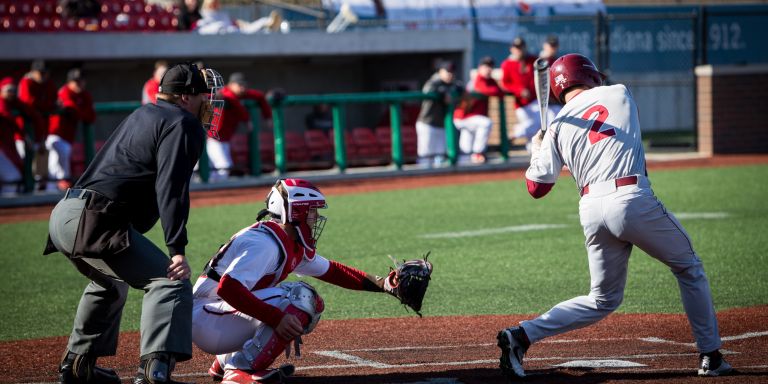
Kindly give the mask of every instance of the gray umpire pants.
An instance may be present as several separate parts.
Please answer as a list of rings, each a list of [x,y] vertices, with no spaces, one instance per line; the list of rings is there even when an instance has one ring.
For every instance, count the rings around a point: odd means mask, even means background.
[[[129,287],[144,290],[141,319],[141,356],[156,352],[165,352],[173,354],[179,362],[191,358],[192,352],[191,330],[192,304],[192,288],[189,280],[172,280],[167,278],[167,269],[171,262],[168,256],[140,233],[130,229],[130,247],[117,255],[105,255],[103,259],[81,258],[70,259],[79,272],[91,280],[84,290],[78,307],[68,345],[70,351],[80,354],[88,353],[93,356],[111,356],[116,354],[121,317]],[[52,211],[49,227],[50,238],[59,250],[72,251],[80,219],[86,200],[76,197],[61,200]]]

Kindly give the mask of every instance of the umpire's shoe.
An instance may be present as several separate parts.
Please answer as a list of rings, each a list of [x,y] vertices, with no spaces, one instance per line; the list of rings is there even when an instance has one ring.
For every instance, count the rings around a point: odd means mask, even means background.
[[[66,351],[59,367],[59,380],[60,384],[120,384],[121,380],[114,370],[95,366],[96,358],[85,355],[81,355],[68,351]]]
[[[168,353],[159,352],[157,353],[151,353],[142,357],[137,374],[133,381],[133,384],[186,384],[184,383],[175,381],[171,379],[171,374],[175,367],[175,358]]]
[[[503,373],[511,379],[525,377],[525,373],[523,367],[523,358],[530,344],[524,330],[520,327],[512,327],[500,331],[497,336],[498,345],[501,350],[500,367]]]
[[[698,376],[720,376],[729,374],[732,370],[732,366],[722,358],[722,354],[717,350],[704,354],[700,354],[699,359],[700,367],[698,371]]]

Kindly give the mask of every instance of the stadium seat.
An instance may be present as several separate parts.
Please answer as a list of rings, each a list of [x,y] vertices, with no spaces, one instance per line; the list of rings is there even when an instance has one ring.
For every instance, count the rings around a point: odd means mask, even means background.
[[[408,163],[411,163],[415,161],[417,156],[417,140],[414,126],[405,125],[401,127],[401,138],[404,161]],[[377,139],[379,142],[382,148],[387,150],[390,155],[391,153],[391,128],[387,126],[380,126],[375,129]]]
[[[351,130],[351,141],[355,149],[354,156],[350,156],[351,164],[368,165],[380,165],[388,163],[389,161],[387,154],[382,151],[381,147],[376,138],[373,129],[366,127],[356,127]]]
[[[345,149],[347,159],[351,158],[356,157],[357,153],[357,147],[353,144],[350,132],[345,131],[344,135],[344,139]],[[328,133],[329,140],[333,149],[335,154],[335,147],[334,130],[330,130]]]
[[[267,172],[271,172],[275,167],[274,139],[274,134],[270,131],[260,131],[259,134],[259,149],[262,166],[262,171]]]
[[[247,134],[235,133],[229,141],[233,165],[233,171],[241,173],[247,173],[250,168],[250,164],[249,160],[250,158],[249,139]]]
[[[18,15],[23,16],[31,15],[32,14],[33,6],[34,4],[29,0],[21,0],[17,2],[17,5]]]
[[[318,130],[306,130],[304,134],[305,141],[310,152],[310,156],[312,160],[326,160],[333,159],[333,146],[327,135],[323,132]]]
[[[285,141],[286,161],[294,163],[304,163],[310,161],[310,156],[308,148],[305,142],[303,134],[293,131],[285,131]]]
[[[7,32],[9,32],[13,30],[13,24],[10,17],[6,16],[2,16],[1,18],[0,16],[0,31]]]

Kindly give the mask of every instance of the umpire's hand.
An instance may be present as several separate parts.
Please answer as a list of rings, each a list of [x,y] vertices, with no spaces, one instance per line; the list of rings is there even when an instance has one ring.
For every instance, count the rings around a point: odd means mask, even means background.
[[[167,271],[168,271],[167,277],[172,280],[180,280],[189,279],[191,274],[191,270],[186,258],[184,255],[176,255],[171,258],[172,264],[168,267]]]

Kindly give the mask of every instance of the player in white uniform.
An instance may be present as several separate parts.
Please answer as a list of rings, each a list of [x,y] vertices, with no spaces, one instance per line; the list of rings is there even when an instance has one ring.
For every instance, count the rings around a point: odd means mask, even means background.
[[[294,339],[298,353],[299,337],[312,331],[319,319],[324,307],[323,300],[309,284],[302,282],[281,282],[292,272],[313,277],[349,289],[392,293],[394,275],[382,278],[325,258],[317,253],[315,247],[325,223],[325,217],[318,215],[318,209],[326,208],[325,197],[312,183],[301,179],[283,179],[276,182],[266,199],[267,207],[258,214],[257,223],[238,232],[217,253],[209,262],[193,288],[194,301],[193,314],[193,342],[203,351],[217,355],[209,371],[213,378],[227,383],[280,382],[282,377],[292,374],[294,367],[286,364],[278,369],[267,369]]]
[[[721,341],[709,286],[701,261],[693,249],[689,237],[679,222],[654,195],[647,177],[637,108],[628,89],[624,85],[601,86],[604,77],[589,59],[576,53],[558,58],[550,69],[551,88],[555,97],[566,104],[543,136],[536,134],[530,166],[526,173],[528,191],[535,199],[544,196],[554,185],[564,165],[568,167],[580,189],[580,219],[586,239],[591,280],[590,293],[558,304],[545,314],[500,332],[497,337],[502,352],[500,367],[510,377],[524,377],[522,361],[528,347],[539,340],[596,323],[618,308],[622,301],[627,275],[628,261],[633,244],[668,266],[677,279],[684,308],[700,353],[698,375],[703,376],[717,376],[730,372],[731,367],[720,355]]]

